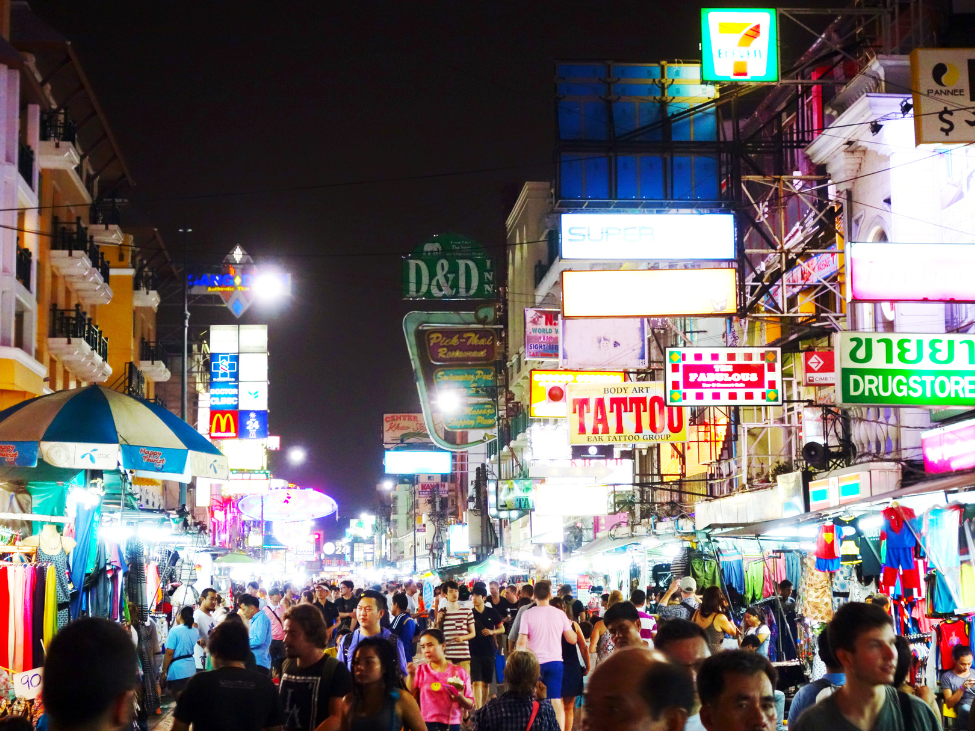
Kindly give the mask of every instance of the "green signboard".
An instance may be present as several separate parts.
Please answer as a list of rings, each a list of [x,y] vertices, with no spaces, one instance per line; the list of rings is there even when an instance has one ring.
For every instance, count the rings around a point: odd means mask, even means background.
[[[702,80],[706,82],[773,82],[779,79],[779,56],[776,9],[750,8],[727,9],[723,8],[703,8],[702,13]]]
[[[453,431],[465,431],[491,429],[495,427],[497,416],[497,408],[493,402],[466,402],[457,413],[444,416],[444,425],[446,429]]]
[[[422,300],[494,299],[496,295],[493,262],[478,243],[455,234],[443,234],[434,236],[420,244],[411,254],[403,258],[402,279],[403,299]]]
[[[839,403],[846,405],[929,406],[939,408],[975,407],[975,335],[842,332],[834,336],[838,355],[837,380]]]
[[[463,390],[467,397],[492,397],[495,393],[495,367],[484,367],[482,368],[442,368],[435,370],[433,375],[435,384],[438,389],[454,387]]]

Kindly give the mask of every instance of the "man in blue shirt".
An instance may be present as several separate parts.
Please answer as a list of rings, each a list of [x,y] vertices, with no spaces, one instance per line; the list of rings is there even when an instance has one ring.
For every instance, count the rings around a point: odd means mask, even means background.
[[[271,661],[270,656],[270,646],[272,639],[272,632],[270,620],[266,614],[260,611],[260,603],[258,598],[249,594],[243,594],[240,598],[240,612],[250,623],[249,635],[250,639],[249,644],[251,650],[254,654],[258,672],[270,676]]]
[[[417,627],[416,623],[409,613],[409,599],[405,593],[398,593],[393,595],[391,611],[392,618],[390,628],[392,632],[396,634],[403,646],[408,658],[413,656],[412,646]]]
[[[380,592],[373,590],[366,590],[362,594],[356,607],[355,616],[358,623],[358,628],[350,634],[343,637],[338,644],[337,659],[344,664],[351,671],[352,656],[356,647],[362,638],[379,636],[395,644],[401,673],[408,678],[407,661],[403,645],[395,634],[389,630],[381,627],[380,622],[386,611],[386,604],[384,595]]]
[[[802,712],[811,706],[816,704],[821,694],[824,698],[831,694],[835,689],[845,684],[846,680],[843,668],[833,654],[829,645],[827,623],[818,637],[818,653],[820,658],[826,666],[827,672],[823,677],[801,688],[794,697],[789,712],[789,726],[795,724]]]

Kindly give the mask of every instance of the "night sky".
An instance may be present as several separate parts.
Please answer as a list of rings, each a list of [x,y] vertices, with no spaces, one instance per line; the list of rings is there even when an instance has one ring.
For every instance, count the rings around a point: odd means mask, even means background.
[[[286,446],[306,446],[310,459],[300,468],[290,468],[275,454],[277,474],[304,486],[319,486],[338,500],[343,519],[372,506],[382,470],[381,417],[384,412],[420,410],[400,323],[412,306],[400,299],[400,257],[431,234],[452,230],[478,240],[496,256],[503,254],[506,218],[524,180],[551,180],[554,142],[554,60],[560,57],[643,62],[698,58],[700,4],[687,2],[559,1],[451,3],[411,2],[118,3],[93,0],[72,3],[35,0],[29,4],[42,19],[70,38],[112,126],[136,184],[127,221],[151,222],[175,251],[180,227],[192,227],[191,260],[216,263],[238,242],[259,262],[272,257],[294,274],[294,300],[272,312],[254,305],[240,323],[269,322],[271,360],[270,425]],[[192,315],[195,326],[234,320],[215,308],[198,308]],[[162,306],[159,319],[175,322],[179,307]],[[463,173],[415,180],[390,179]]]

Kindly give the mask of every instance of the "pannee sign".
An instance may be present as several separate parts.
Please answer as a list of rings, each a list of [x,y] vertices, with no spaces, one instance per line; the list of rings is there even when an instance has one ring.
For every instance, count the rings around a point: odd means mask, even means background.
[[[664,400],[664,384],[660,382],[631,382],[615,384],[568,384],[569,422],[569,440],[571,445],[614,444],[641,444],[659,442],[683,442],[687,440],[683,408],[666,407]]]
[[[835,350],[839,355],[837,386],[838,403],[846,405],[873,405],[947,407],[975,407],[975,334],[925,334],[844,332],[834,335]]]

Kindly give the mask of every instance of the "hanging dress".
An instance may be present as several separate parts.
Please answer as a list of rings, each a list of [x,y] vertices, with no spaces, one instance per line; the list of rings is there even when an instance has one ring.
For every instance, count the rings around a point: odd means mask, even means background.
[[[56,629],[60,630],[69,622],[69,616],[70,591],[68,579],[68,567],[67,556],[63,549],[63,545],[57,554],[47,554],[39,544],[36,555],[38,563],[49,563],[54,567],[55,571],[57,606]],[[63,544],[63,540],[58,542]]]

